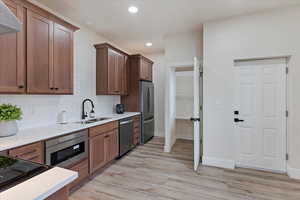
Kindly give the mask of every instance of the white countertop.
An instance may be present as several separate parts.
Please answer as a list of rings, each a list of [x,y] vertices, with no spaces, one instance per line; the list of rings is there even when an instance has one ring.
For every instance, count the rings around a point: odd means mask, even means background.
[[[5,191],[0,193],[0,200],[43,200],[47,198],[61,189],[73,181],[78,177],[78,173],[73,171],[61,168],[55,167],[51,169],[26,181],[19,184]]]
[[[141,114],[137,112],[127,112],[123,114],[108,114],[96,117],[100,117],[110,118],[110,119],[97,122],[89,124],[83,124],[79,123],[71,122],[67,124],[55,124],[47,126],[33,128],[21,130],[15,136],[0,138],[0,151],[3,151],[18,147],[36,142],[41,141],[60,136],[92,127],[104,124],[110,122],[115,121],[129,117],[135,116]]]

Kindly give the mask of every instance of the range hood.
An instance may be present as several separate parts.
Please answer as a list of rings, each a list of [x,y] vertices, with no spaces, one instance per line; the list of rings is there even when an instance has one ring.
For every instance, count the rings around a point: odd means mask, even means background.
[[[0,35],[9,33],[13,33],[21,31],[21,24],[17,17],[13,14],[9,8],[0,0]]]

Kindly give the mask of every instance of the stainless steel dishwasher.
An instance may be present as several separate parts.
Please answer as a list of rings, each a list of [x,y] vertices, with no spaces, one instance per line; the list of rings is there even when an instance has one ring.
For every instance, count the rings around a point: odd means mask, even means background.
[[[128,152],[134,147],[133,142],[133,119],[131,118],[127,118],[119,121],[119,157],[123,156],[124,155]]]

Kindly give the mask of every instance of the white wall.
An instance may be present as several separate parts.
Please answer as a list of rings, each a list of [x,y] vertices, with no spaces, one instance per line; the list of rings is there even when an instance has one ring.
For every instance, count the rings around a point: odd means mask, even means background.
[[[166,63],[170,63],[193,62],[193,60],[195,56],[199,58],[200,59],[202,59],[203,53],[203,38],[202,31],[197,31],[199,32],[193,32],[181,33],[170,35],[164,36]]]
[[[229,19],[222,21],[211,22],[204,25],[204,159],[208,162],[220,164],[219,160],[228,165],[234,158],[234,134],[233,113],[234,107],[233,102],[234,94],[233,63],[234,59],[243,58],[249,58],[270,57],[292,55],[291,59],[289,63],[290,73],[288,76],[288,105],[290,112],[290,116],[288,120],[288,151],[290,155],[290,159],[288,162],[289,167],[300,169],[300,148],[299,144],[300,138],[298,131],[300,128],[300,92],[300,80],[298,76],[300,73],[300,28],[299,24],[300,14],[300,7],[293,7],[295,8],[284,9],[263,13]],[[299,174],[300,171],[295,171]]]
[[[96,96],[96,79],[95,75],[96,65],[96,51],[93,45],[97,43],[108,42],[108,40],[98,35],[94,32],[89,30],[82,26],[80,26],[80,30],[74,34],[74,95],[67,96],[63,95],[0,95],[0,103],[8,103],[15,104],[21,107],[24,114],[23,118],[19,123],[21,129],[56,123],[59,113],[63,110],[67,110],[67,116],[69,120],[79,120],[81,116],[81,104],[84,98],[91,98],[95,103],[95,108],[96,114],[108,113],[112,113],[114,105],[120,102],[120,96]],[[50,10],[43,6],[44,9]],[[37,2],[33,1],[31,2],[35,3]]]

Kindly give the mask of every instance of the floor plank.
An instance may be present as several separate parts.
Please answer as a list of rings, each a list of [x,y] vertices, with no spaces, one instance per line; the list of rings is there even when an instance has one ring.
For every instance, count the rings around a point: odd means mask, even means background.
[[[285,175],[246,169],[227,170],[218,168],[201,166],[197,172],[193,172],[193,142],[184,140],[178,140],[174,146],[172,153],[163,153],[163,146],[164,142],[163,138],[155,138],[147,144],[139,147],[92,179],[71,195],[70,200],[300,200],[300,181],[291,180]]]

